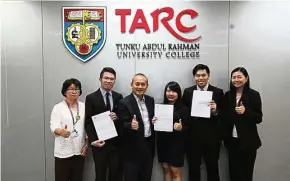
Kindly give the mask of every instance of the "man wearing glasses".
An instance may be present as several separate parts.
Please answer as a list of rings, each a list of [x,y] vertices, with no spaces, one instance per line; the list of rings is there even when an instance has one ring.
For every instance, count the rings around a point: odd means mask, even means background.
[[[122,128],[122,124],[119,124],[117,113],[117,106],[119,102],[123,97],[121,94],[116,92],[112,90],[116,79],[116,73],[114,69],[110,67],[106,67],[101,71],[99,79],[102,86],[98,90],[86,96],[85,107],[85,113],[86,129],[88,137],[92,150],[95,166],[95,175],[96,173],[95,181],[122,181],[122,172],[120,152],[119,148],[120,144],[120,136],[105,141],[103,140],[99,140],[91,117],[98,114],[108,111],[111,111],[110,116],[115,125],[115,126],[119,136]],[[109,172],[107,175],[107,171]]]

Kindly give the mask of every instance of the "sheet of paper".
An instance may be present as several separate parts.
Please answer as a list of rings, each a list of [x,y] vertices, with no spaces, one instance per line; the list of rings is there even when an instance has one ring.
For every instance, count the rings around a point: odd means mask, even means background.
[[[110,111],[109,111],[93,116],[92,117],[93,122],[98,138],[103,141],[118,136],[113,120],[109,117]]]
[[[163,104],[155,104],[155,118],[156,116],[158,120],[156,121],[154,125],[154,129],[155,131],[159,131],[172,132],[173,130],[173,105]]]
[[[212,99],[212,96],[213,92],[211,91],[204,91],[194,90],[192,100],[191,116],[198,117],[210,118],[211,111],[210,108],[209,104]]]

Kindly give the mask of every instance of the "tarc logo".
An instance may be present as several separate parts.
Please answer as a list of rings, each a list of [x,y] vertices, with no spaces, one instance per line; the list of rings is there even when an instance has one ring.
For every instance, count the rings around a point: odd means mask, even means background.
[[[151,30],[149,26],[146,18],[142,9],[137,9],[136,14],[135,12],[134,18],[129,29],[129,32],[133,34],[136,29],[144,29],[146,33],[156,32],[159,28],[159,15],[162,13],[167,13],[167,16],[161,19],[160,21],[163,25],[172,35],[180,40],[187,42],[193,42],[199,39],[201,37],[189,38],[184,37],[172,28],[168,21],[173,20],[174,16],[174,11],[175,10],[170,7],[163,7],[165,8],[157,9],[151,13],[153,24],[153,26]],[[175,23],[176,27],[179,31],[183,33],[187,33],[195,30],[197,25],[193,25],[189,27],[183,25],[181,21],[181,18],[185,15],[190,15],[191,19],[192,19],[198,16],[198,13],[192,9],[186,9],[180,12],[179,12],[175,18]],[[132,10],[130,9],[115,9],[115,14],[120,16],[121,25],[120,23],[121,32],[124,33],[127,31],[126,26],[126,16],[130,16]]]

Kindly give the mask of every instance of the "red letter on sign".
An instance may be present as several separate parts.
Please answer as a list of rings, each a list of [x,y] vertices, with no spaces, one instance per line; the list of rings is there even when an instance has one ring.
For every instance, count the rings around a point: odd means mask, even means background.
[[[136,13],[130,28],[129,32],[132,33],[134,32],[136,28],[142,28],[147,32],[145,33],[150,33],[150,30],[147,22],[142,9],[137,9]],[[140,18],[141,22],[138,22]]]
[[[183,41],[188,42],[194,41],[200,38],[200,36],[196,38],[192,39],[189,39],[184,37],[180,35],[172,28],[168,22],[168,21],[172,19],[174,15],[174,11],[173,9],[169,7],[164,7],[166,8],[156,9],[153,13],[152,11],[151,15],[153,18],[153,31],[157,31],[159,27],[158,22],[159,18],[159,14],[163,13],[161,12],[165,12],[169,15],[160,20],[161,22],[168,31],[174,36],[179,39]],[[195,25],[191,27],[186,27],[183,25],[182,24],[180,20],[181,18],[184,14],[188,14],[191,15],[191,19],[192,18],[197,16],[197,13],[195,11],[191,10],[184,10],[177,15],[176,20],[176,25],[178,30],[182,32],[188,32],[193,30],[197,27]]]
[[[182,11],[177,15],[176,20],[176,25],[178,30],[185,33],[192,31],[196,28],[196,25],[195,25],[191,27],[186,27],[181,23],[181,19],[183,15],[187,14],[191,16],[191,19],[195,18],[198,14],[197,12],[191,9],[187,9]]]
[[[131,15],[131,9],[116,9],[115,12],[116,15],[120,15],[121,17],[121,32],[124,33],[126,32],[126,15]]]
[[[168,21],[172,19],[174,15],[174,11],[173,9],[169,7],[164,7],[166,8],[158,9],[157,9],[151,13],[151,15],[153,18],[153,30],[154,32],[158,30],[159,28],[159,14],[163,13],[161,12],[165,12],[169,15],[168,16],[163,18],[161,21],[166,28],[167,29],[168,29],[167,26],[169,26],[171,28],[169,24],[168,25]]]

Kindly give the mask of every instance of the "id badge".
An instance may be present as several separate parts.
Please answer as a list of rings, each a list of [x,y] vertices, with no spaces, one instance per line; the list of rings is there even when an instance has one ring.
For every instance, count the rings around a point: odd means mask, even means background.
[[[78,137],[78,132],[75,130],[74,130],[71,135],[73,138]]]

